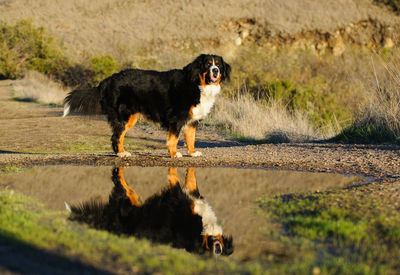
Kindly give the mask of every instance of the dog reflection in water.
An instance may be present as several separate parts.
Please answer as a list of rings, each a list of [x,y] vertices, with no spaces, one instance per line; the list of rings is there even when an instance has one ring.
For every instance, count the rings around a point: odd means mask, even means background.
[[[112,172],[112,179],[114,186],[107,202],[93,200],[70,207],[71,214],[70,219],[75,221],[84,222],[98,229],[104,229],[119,234],[132,235],[136,237],[149,239],[155,242],[171,244],[173,247],[186,249],[187,251],[201,254],[209,252],[215,255],[230,255],[233,251],[232,237],[223,236],[223,232],[211,207],[200,194],[197,186],[194,168],[188,168],[186,172],[186,181],[185,186],[181,186],[177,173],[177,168],[169,168],[168,177],[168,187],[159,194],[153,195],[143,203],[135,190],[128,186],[124,178],[124,168],[114,168]]]

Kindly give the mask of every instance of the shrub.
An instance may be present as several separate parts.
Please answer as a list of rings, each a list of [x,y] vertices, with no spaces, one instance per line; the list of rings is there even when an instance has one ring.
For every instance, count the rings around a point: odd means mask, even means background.
[[[68,61],[64,53],[64,49],[61,42],[49,35],[43,27],[36,28],[30,20],[20,20],[13,26],[8,25],[4,22],[0,22],[0,75],[4,78],[9,78],[13,79],[22,75],[23,71],[27,69],[31,70],[35,70],[45,74],[58,76],[61,75],[68,66]]]
[[[115,58],[109,55],[104,55],[106,56],[100,56],[92,57],[90,60],[90,70],[94,71],[94,75],[93,79],[95,83],[93,84],[98,84],[99,82],[117,72],[121,69],[121,64],[115,60]]]
[[[254,98],[267,101],[271,97],[280,98],[287,107],[289,112],[300,111],[306,114],[314,126],[326,128],[332,123],[340,128],[348,126],[360,100],[361,88],[357,81],[352,81],[349,76],[356,74],[364,74],[366,70],[365,64],[369,62],[369,55],[361,50],[356,51],[349,48],[340,58],[327,53],[319,54],[309,50],[295,50],[283,47],[275,50],[254,46],[255,47],[240,48],[235,58],[229,61],[233,68],[231,86],[224,88],[223,92],[229,96],[235,96],[238,89],[250,93]]]
[[[260,85],[252,86],[246,87],[245,91],[249,93],[257,100],[265,103],[268,105],[269,102],[278,102],[283,106],[285,106],[288,112],[293,115],[299,112],[303,113],[309,120],[310,124],[315,127],[324,128],[337,124],[337,121],[345,121],[349,119],[350,113],[344,108],[337,104],[335,96],[332,94],[325,94],[320,91],[315,90],[306,86],[296,85],[291,80],[273,80],[258,84]]]
[[[267,96],[271,97],[276,100],[281,101],[288,108],[289,112],[293,113],[297,111],[301,111],[308,116],[311,123],[317,127],[324,127],[324,126],[336,123],[336,120],[345,120],[348,116],[344,108],[338,105],[335,98],[332,94],[325,95],[311,88],[304,86],[296,86],[291,82],[287,80],[281,80],[279,81],[272,81],[265,84],[264,89],[267,93]]]

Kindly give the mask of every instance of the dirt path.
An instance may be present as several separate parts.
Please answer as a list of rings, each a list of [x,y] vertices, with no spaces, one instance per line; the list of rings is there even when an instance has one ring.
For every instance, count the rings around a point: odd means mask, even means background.
[[[183,158],[176,160],[169,159],[165,146],[165,132],[147,124],[142,124],[136,127],[129,133],[127,138],[128,148],[134,155],[128,159],[120,159],[112,155],[109,143],[110,131],[106,122],[101,119],[90,120],[86,118],[76,117],[61,118],[61,108],[52,108],[32,103],[13,101],[10,97],[11,86],[9,81],[0,81],[0,168],[12,166],[25,166],[68,163],[74,164],[159,166],[184,166],[207,167],[222,166],[272,168],[279,169],[343,173],[367,176],[377,183],[361,191],[379,196],[383,195],[388,206],[399,210],[400,184],[400,146],[392,145],[346,145],[330,143],[300,143],[251,145],[228,139],[214,129],[204,126],[199,130],[196,144],[198,149],[203,152],[204,157],[196,158],[188,157],[181,141],[178,150],[185,154]],[[85,147],[85,143],[91,143],[93,147]],[[78,142],[82,147],[73,147]]]

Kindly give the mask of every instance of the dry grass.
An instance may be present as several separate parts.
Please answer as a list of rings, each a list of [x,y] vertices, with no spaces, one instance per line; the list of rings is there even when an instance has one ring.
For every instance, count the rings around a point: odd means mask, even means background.
[[[19,19],[32,18],[35,24],[44,26],[54,35],[64,40],[65,46],[69,49],[68,54],[80,63],[92,55],[111,55],[116,57],[119,62],[131,61],[138,65],[146,65],[146,59],[160,60],[161,64],[169,68],[187,63],[193,56],[202,52],[215,52],[227,56],[225,45],[231,44],[241,32],[235,22],[241,19],[249,19],[254,20],[257,34],[263,36],[273,35],[281,33],[296,33],[312,28],[324,32],[356,22],[368,19],[370,11],[378,18],[387,18],[394,20],[390,13],[379,10],[371,4],[369,0],[361,0],[356,3],[352,0],[310,0],[306,1],[290,0],[283,1],[247,0],[242,1],[224,0],[217,2],[210,0],[193,1],[187,0],[146,1],[112,0],[85,1],[79,0],[63,1],[41,0],[21,0],[19,1],[0,1],[0,13],[2,19],[12,23]]]
[[[378,142],[391,142],[400,143],[400,66],[398,65],[400,61],[400,50],[395,48],[394,53],[390,53],[390,58],[385,59],[381,57],[377,56],[371,58],[371,68],[370,73],[360,80],[364,87],[366,102],[360,105],[359,111],[353,124],[342,132],[336,139],[341,141],[350,142],[375,143]]]
[[[361,109],[362,114],[356,121],[361,125],[366,125],[370,124],[375,126],[376,128],[383,129],[391,133],[396,140],[400,141],[400,68],[399,64],[400,60],[400,52],[397,48],[397,53],[393,55],[393,58],[388,61],[384,61],[381,57],[378,61],[379,63],[377,68],[374,61],[372,61],[373,72],[375,83],[368,86],[366,90],[367,94],[367,102],[365,107]]]
[[[59,83],[53,81],[49,78],[37,72],[31,71],[26,73],[23,79],[15,81],[13,85],[12,91],[12,95],[16,100],[38,102],[38,103],[54,105],[62,105],[64,99],[68,91],[64,86]]]
[[[381,66],[383,67],[378,75],[374,67],[376,84],[374,88],[369,90],[367,110],[367,117],[372,118],[372,116],[379,125],[388,127],[395,134],[397,138],[400,138],[400,65],[400,51],[392,59],[387,62],[382,62]]]
[[[255,100],[251,97],[246,95],[238,95],[233,98],[221,97],[217,100],[214,112],[211,117],[211,121],[216,124],[221,128],[229,132],[236,137],[247,139],[275,142],[299,142],[325,139],[331,137],[335,134],[331,127],[322,131],[313,127],[306,116],[298,111],[293,115],[288,112],[287,109],[278,102],[272,101],[266,106]]]

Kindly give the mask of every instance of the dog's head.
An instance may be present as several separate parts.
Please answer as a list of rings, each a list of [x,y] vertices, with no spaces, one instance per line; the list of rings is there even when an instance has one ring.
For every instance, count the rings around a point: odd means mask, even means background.
[[[231,66],[223,60],[222,56],[203,54],[198,56],[194,61],[183,68],[183,69],[188,78],[189,77],[191,81],[200,85],[217,85],[225,80],[229,80],[230,78]]]
[[[216,236],[210,235],[205,235],[207,236],[202,236],[203,240],[202,241],[202,252],[208,252],[216,256],[224,255],[228,255],[232,254],[234,250],[233,245],[233,241],[231,236],[217,235]]]

